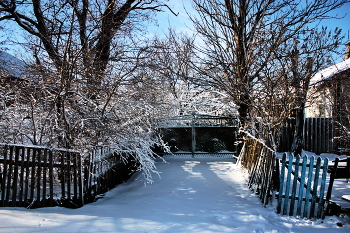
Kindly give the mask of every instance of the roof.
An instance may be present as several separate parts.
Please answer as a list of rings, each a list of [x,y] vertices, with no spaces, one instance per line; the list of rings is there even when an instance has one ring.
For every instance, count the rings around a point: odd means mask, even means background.
[[[310,81],[310,85],[316,85],[321,82],[330,78],[339,73],[350,69],[350,59],[348,59],[334,65],[327,68],[317,73],[312,77]]]

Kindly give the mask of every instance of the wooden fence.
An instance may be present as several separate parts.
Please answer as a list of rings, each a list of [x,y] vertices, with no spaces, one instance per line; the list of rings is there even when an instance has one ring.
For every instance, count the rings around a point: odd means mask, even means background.
[[[337,136],[335,130],[334,122],[332,118],[305,118],[304,127],[303,140],[304,138],[304,150],[312,152],[318,154],[336,151],[339,146],[336,142]],[[295,128],[295,118],[288,118],[286,121],[281,133],[278,145],[278,152],[285,152],[290,150],[294,138]]]
[[[304,150],[317,153],[318,154],[330,152],[334,152],[337,148],[336,149],[335,139],[334,124],[332,118],[305,118],[304,129]]]
[[[131,168],[133,165],[131,157],[120,152],[111,151],[98,154],[95,151],[82,161],[82,156],[78,151],[59,149],[51,149],[42,147],[4,144],[0,144],[0,206],[4,207],[8,206],[34,208],[52,206],[61,206],[73,208],[82,206],[87,203],[94,201],[105,192],[129,178],[132,172]]]
[[[262,142],[254,138],[247,134],[244,140],[244,144],[238,159],[238,163],[248,170],[250,177],[248,183],[248,187],[256,193],[260,198],[264,206],[268,204],[271,196],[270,193],[274,183],[276,184],[276,181],[272,181],[275,176],[274,166],[275,160],[275,152],[273,151]]]
[[[115,187],[118,184],[125,182],[134,173],[135,162],[133,161],[133,157],[129,152],[125,151],[111,151],[105,147],[100,147],[88,156],[84,163],[84,202],[89,203],[94,201],[104,195],[108,191]]]
[[[300,159],[300,155],[295,156],[291,154],[284,153],[281,159],[276,158],[275,152],[268,147],[261,141],[249,135],[245,135],[244,144],[238,159],[238,163],[243,167],[247,169],[249,176],[248,187],[258,195],[265,207],[272,200],[273,196],[277,197],[277,213],[284,215],[297,216],[305,218],[322,218],[329,213],[329,203],[332,203],[331,197],[334,179],[350,178],[350,157],[346,158],[347,166],[338,166],[338,157],[333,164],[329,166],[327,158],[323,160],[319,157],[316,161],[313,156],[309,158],[306,156]]]
[[[278,214],[293,216],[298,216],[311,219],[316,218],[324,218],[327,211],[325,208],[325,202],[329,202],[329,200],[325,199],[326,185],[326,181],[328,169],[328,158],[324,158],[323,162],[319,156],[314,165],[315,159],[313,156],[309,158],[305,156],[301,159],[299,155],[295,156],[292,154],[288,155],[284,152],[281,162],[280,182],[278,198],[277,211]]]

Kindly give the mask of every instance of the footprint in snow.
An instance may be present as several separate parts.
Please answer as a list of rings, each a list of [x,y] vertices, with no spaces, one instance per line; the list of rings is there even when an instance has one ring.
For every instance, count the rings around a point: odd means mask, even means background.
[[[219,214],[213,214],[214,222],[218,224],[227,226],[233,228],[238,228],[240,226],[239,222],[230,216],[229,215]]]

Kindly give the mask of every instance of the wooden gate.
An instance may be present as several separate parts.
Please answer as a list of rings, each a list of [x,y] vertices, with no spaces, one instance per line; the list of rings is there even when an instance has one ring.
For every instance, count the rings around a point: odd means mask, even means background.
[[[281,161],[280,184],[279,192],[278,196],[277,213],[280,214],[292,216],[299,216],[305,218],[324,218],[326,213],[325,204],[326,199],[324,199],[326,187],[326,181],[328,166],[328,158],[324,159],[323,164],[320,156],[314,165],[315,159],[313,155],[309,160],[307,156],[302,157],[302,162],[299,160],[301,159],[299,155],[294,157],[292,153],[288,156],[284,153]]]

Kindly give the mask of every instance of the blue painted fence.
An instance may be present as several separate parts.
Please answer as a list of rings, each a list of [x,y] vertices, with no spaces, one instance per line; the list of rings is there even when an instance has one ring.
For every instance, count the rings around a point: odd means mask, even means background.
[[[328,166],[328,158],[323,160],[319,157],[317,159],[315,165],[315,159],[313,156],[309,158],[305,156],[301,159],[299,155],[295,156],[292,154],[288,155],[284,153],[281,161],[280,182],[278,198],[277,211],[278,214],[293,216],[298,216],[311,219],[316,218],[324,218],[326,213],[325,202],[326,181]]]

